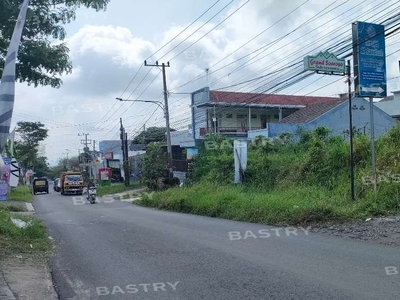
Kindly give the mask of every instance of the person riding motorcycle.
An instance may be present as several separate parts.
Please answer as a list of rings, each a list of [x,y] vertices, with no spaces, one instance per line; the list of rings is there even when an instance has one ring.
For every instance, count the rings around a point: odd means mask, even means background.
[[[96,184],[93,180],[89,180],[88,182],[87,189],[87,199],[92,203],[94,203],[96,200]],[[92,194],[89,192],[92,191],[94,190],[94,193]]]

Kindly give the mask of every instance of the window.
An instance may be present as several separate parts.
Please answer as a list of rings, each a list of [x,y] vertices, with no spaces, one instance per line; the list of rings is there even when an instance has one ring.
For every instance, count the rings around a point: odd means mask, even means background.
[[[230,114],[226,114],[226,118],[233,118],[233,114],[231,112]]]
[[[68,181],[82,181],[82,176],[80,175],[67,175],[65,179]]]
[[[251,118],[253,119],[257,119],[257,115],[255,114],[251,114]]]
[[[245,114],[237,114],[237,118],[239,119],[241,118],[245,118],[248,116]]]
[[[279,119],[279,115],[274,115],[275,120],[276,119]]]

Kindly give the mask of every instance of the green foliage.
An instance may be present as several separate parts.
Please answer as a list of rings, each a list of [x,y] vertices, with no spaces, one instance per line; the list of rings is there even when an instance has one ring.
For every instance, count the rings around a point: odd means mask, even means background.
[[[26,122],[22,121],[17,123],[16,133],[18,134],[18,138],[14,143],[14,155],[23,171],[29,169],[38,170],[40,176],[46,176],[48,171],[47,158],[42,156],[40,158],[38,152],[39,143],[43,141],[47,138],[48,134],[48,130],[44,128],[45,125],[40,122]]]
[[[151,189],[155,189],[159,188],[159,180],[163,180],[167,177],[168,173],[167,168],[168,157],[166,152],[162,152],[162,143],[157,142],[155,143],[150,143],[144,156],[144,166],[142,176],[142,183]]]
[[[400,176],[395,174],[400,174],[400,126],[396,126],[376,141],[376,154],[379,179],[377,195],[373,191],[372,184],[367,185],[363,179],[371,173],[371,143],[368,137],[360,134],[354,135],[355,179],[355,187],[356,201],[350,201],[349,173],[350,169],[350,148],[348,142],[339,136],[330,136],[327,128],[321,127],[309,132],[299,130],[300,142],[294,143],[293,136],[285,134],[273,140],[260,136],[256,137],[248,147],[248,160],[244,183],[238,186],[232,185],[234,165],[232,141],[222,136],[210,136],[205,141],[205,146],[201,147],[193,165],[193,169],[189,174],[189,181],[197,184],[155,193],[151,200],[145,196],[137,204],[162,209],[265,224],[297,224],[335,220],[346,221],[350,219],[395,214],[400,211]]]
[[[229,183],[233,181],[234,172],[233,141],[221,135],[212,134],[206,139],[204,144],[199,151],[199,155],[194,160],[192,169],[188,175],[188,181],[192,183],[198,182],[200,180],[223,183]]]
[[[11,188],[7,197],[7,200],[12,201],[31,202],[33,201],[33,197],[32,192],[30,187],[22,185],[20,185],[14,188]]]
[[[70,170],[74,171],[78,171],[82,169],[78,166],[80,165],[78,156],[72,156],[72,157],[60,159],[57,164],[58,165],[49,168],[47,174],[48,177],[53,180],[60,177],[61,172],[64,172]]]
[[[132,144],[144,144],[148,145],[149,143],[156,142],[166,142],[166,128],[164,127],[150,127],[146,129],[147,130],[141,132],[133,139]],[[175,129],[170,129],[171,132],[175,131]]]
[[[41,85],[45,86],[60,87],[62,83],[61,76],[64,73],[70,73],[72,69],[72,65],[69,59],[69,50],[66,43],[54,43],[54,38],[62,41],[66,38],[66,33],[63,25],[67,24],[74,20],[76,9],[82,6],[94,9],[97,11],[105,9],[110,0],[60,0],[54,1],[40,0],[30,1],[22,37],[16,67],[17,80],[36,86]],[[23,0],[0,0],[0,22],[1,26],[0,43],[0,66],[4,66],[4,61],[8,47],[19,12],[19,7]],[[2,75],[2,70],[0,67],[0,78]]]
[[[47,161],[46,163],[47,158],[42,156],[37,158],[36,158],[33,164],[36,178],[37,177],[47,177],[49,173],[49,167]]]
[[[0,258],[1,258],[8,254],[42,252],[50,251],[51,243],[45,228],[39,220],[24,216],[18,216],[18,218],[30,223],[31,225],[25,228],[19,228],[12,223],[9,209],[4,209],[0,207]]]

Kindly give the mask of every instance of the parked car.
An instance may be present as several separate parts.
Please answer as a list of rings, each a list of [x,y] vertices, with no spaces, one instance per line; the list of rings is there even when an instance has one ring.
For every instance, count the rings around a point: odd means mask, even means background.
[[[45,178],[35,178],[33,182],[33,192],[34,196],[35,194],[40,192],[43,193],[49,193],[49,187],[48,180]]]
[[[54,181],[53,190],[57,192],[60,192],[60,178],[56,178]]]

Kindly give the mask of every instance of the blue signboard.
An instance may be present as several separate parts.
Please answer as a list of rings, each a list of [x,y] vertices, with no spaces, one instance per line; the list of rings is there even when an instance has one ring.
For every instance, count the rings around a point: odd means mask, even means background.
[[[355,79],[356,95],[363,97],[387,97],[386,71],[385,35],[385,29],[383,25],[360,22],[353,23],[353,47],[354,63]]]

